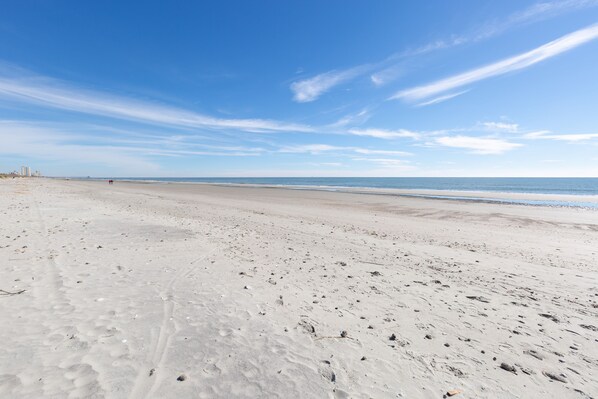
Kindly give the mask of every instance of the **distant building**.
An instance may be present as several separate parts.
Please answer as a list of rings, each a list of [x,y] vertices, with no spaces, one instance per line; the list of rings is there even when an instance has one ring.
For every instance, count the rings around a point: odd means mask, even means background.
[[[31,170],[29,166],[21,166],[21,170],[20,175],[22,176],[26,176],[31,177],[32,175],[32,174]]]

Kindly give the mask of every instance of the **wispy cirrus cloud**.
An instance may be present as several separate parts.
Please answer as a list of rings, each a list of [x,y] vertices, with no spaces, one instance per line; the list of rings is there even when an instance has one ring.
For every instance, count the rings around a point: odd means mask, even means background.
[[[328,126],[333,128],[337,128],[344,127],[350,125],[360,124],[365,122],[371,117],[370,111],[366,108],[365,108],[355,113],[349,114],[344,116],[334,123]]]
[[[482,24],[468,33],[453,35],[447,39],[440,39],[426,44],[413,50],[404,52],[402,56],[412,56],[426,54],[434,51],[446,49],[459,46],[470,43],[475,43],[490,39],[519,26],[525,25],[565,14],[571,12],[581,10],[598,6],[598,0],[556,0],[554,1],[545,1],[536,3],[522,10],[514,12],[505,18],[488,21]],[[469,90],[439,97],[417,105],[418,106],[424,106],[439,103],[463,94]],[[375,83],[377,73],[370,76]]]
[[[425,85],[400,91],[394,95],[389,99],[400,99],[408,101],[417,101],[441,94],[448,91],[453,90],[492,77],[523,69],[550,58],[575,48],[598,38],[598,23],[589,27],[574,32],[525,53],[515,56],[460,74]]]
[[[481,124],[484,129],[491,131],[506,132],[511,133],[515,133],[519,131],[519,126],[517,123],[495,122],[484,122]]]
[[[411,170],[416,168],[408,163],[410,161],[400,159],[390,158],[373,158],[359,157],[357,158],[352,158],[352,160],[357,161],[363,161],[373,163],[385,168],[390,168],[404,170]]]
[[[433,98],[433,99],[422,102],[415,105],[416,107],[420,107],[427,106],[439,103],[450,100],[451,99],[466,93],[470,90],[464,90],[457,92],[448,94]]]
[[[404,138],[419,139],[422,135],[419,133],[404,129],[392,130],[372,128],[360,129],[353,129],[347,130],[349,134],[357,136],[362,136],[378,138],[383,139],[389,139]]]
[[[371,149],[361,148],[350,147],[349,149],[355,152],[360,154],[375,155],[389,155],[406,156],[410,156],[414,154],[407,152],[403,151],[391,150],[375,150]]]
[[[312,77],[294,82],[290,85],[294,100],[301,103],[314,101],[327,92],[337,86],[369,73],[370,81],[377,87],[383,86],[395,80],[406,72],[400,65],[400,60],[437,51],[472,43],[478,42],[495,37],[515,27],[576,11],[598,6],[598,0],[557,0],[539,2],[519,11],[513,13],[502,19],[492,20],[482,24],[468,33],[454,34],[447,38],[435,40],[415,48],[392,54],[383,60],[350,68],[330,71],[318,74]],[[465,93],[459,92],[449,97],[445,96],[418,105],[420,106],[431,105]]]
[[[32,125],[17,123],[13,121],[1,121],[0,126],[0,156],[26,156],[32,159],[53,161],[57,162],[78,163],[87,165],[95,164],[112,171],[117,168],[125,168],[130,171],[135,172],[154,173],[160,169],[159,164],[139,154],[135,149],[122,149],[116,145],[88,145],[79,143],[76,136],[38,125]]]
[[[24,155],[49,159],[85,159],[85,154],[90,153],[95,155],[103,152],[107,163],[111,162],[117,154],[121,160],[130,159],[135,159],[139,162],[150,162],[144,157],[151,156],[250,156],[258,156],[265,153],[266,149],[259,147],[255,147],[206,144],[194,140],[194,136],[180,136],[165,134],[161,136],[146,135],[137,133],[120,132],[118,135],[108,134],[115,131],[108,128],[104,130],[97,126],[91,129],[84,125],[75,125],[5,120],[1,120],[0,125],[0,140],[3,144],[0,148],[0,154],[11,155]],[[75,148],[78,150],[70,155],[65,151]]]
[[[331,145],[323,144],[307,144],[305,145],[290,145],[281,147],[277,152],[286,153],[307,153],[318,154],[324,152],[344,150],[344,147],[335,146]]]
[[[541,131],[531,132],[524,135],[524,138],[531,139],[540,139],[561,141],[572,142],[576,142],[587,141],[595,139],[598,139],[598,133],[574,134],[555,134],[548,130]]]
[[[447,147],[466,149],[473,153],[480,154],[500,154],[522,146],[522,144],[510,142],[506,140],[486,137],[475,137],[458,135],[456,136],[446,136],[435,138],[434,144]]]
[[[411,153],[397,150],[384,150],[347,146],[339,146],[324,144],[307,144],[305,145],[292,145],[280,147],[278,152],[285,153],[307,153],[315,155],[325,153],[348,153],[368,155],[385,155],[408,156],[412,155]]]
[[[581,10],[598,6],[598,0],[558,0],[554,1],[541,1],[530,6],[525,9],[516,12],[510,15],[504,20],[496,20],[487,22],[480,27],[472,36],[472,41],[478,41],[495,36],[515,26],[527,24],[534,22],[543,20],[570,12]]]
[[[128,120],[148,124],[184,128],[225,129],[261,133],[286,132],[311,132],[315,130],[310,126],[267,119],[229,119],[213,117],[192,111],[165,105],[84,89],[45,77],[28,75],[30,76],[0,76],[0,98],[35,105],[41,107],[57,109],[99,116]]]
[[[370,75],[370,80],[375,86],[380,87],[385,85],[395,80],[399,77],[405,73],[405,71],[397,65],[395,65],[385,68]]]
[[[309,78],[293,82],[290,87],[293,94],[294,101],[301,103],[311,102],[316,100],[322,95],[334,87],[353,79],[371,68],[371,66],[365,65],[343,70],[335,70],[319,74]]]
[[[310,162],[309,165],[321,167],[345,167],[348,166],[341,162]]]

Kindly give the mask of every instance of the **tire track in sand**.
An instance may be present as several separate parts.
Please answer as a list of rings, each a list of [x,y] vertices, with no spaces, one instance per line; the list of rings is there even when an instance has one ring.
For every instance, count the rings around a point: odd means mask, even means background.
[[[174,288],[177,282],[182,278],[189,276],[195,269],[196,264],[204,260],[218,250],[214,249],[201,257],[193,261],[186,267],[177,272],[169,282],[162,294],[163,304],[163,313],[162,322],[160,326],[158,338],[148,357],[149,363],[148,367],[141,366],[130,395],[128,399],[142,399],[149,398],[159,386],[158,381],[160,380],[154,375],[150,375],[149,370],[152,369],[158,372],[162,367],[168,351],[168,344],[171,338],[176,332],[176,328],[173,321],[174,308],[175,304],[174,297]]]

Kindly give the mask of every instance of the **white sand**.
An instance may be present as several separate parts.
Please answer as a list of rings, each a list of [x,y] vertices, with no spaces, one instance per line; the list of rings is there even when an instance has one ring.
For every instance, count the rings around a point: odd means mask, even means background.
[[[598,211],[507,205],[359,194],[181,184],[148,184],[16,179],[0,181],[0,290],[0,353],[0,398],[254,398],[258,397],[305,398],[441,398],[451,389],[462,391],[455,398],[585,398],[598,396]],[[500,368],[501,363],[514,367],[514,373]]]

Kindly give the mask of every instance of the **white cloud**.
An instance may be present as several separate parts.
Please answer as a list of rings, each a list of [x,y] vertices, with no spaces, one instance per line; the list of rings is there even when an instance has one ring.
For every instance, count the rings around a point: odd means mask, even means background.
[[[354,161],[362,161],[374,163],[382,167],[387,168],[394,168],[400,170],[410,170],[415,168],[411,164],[410,166],[408,161],[399,159],[391,158],[367,158],[353,158]]]
[[[425,85],[397,92],[391,99],[401,99],[409,101],[416,101],[431,97],[448,91],[453,90],[478,81],[526,68],[598,38],[598,23],[589,27],[571,33],[528,52],[479,68],[460,74]]]
[[[364,129],[350,129],[347,133],[358,136],[365,136],[384,139],[407,138],[417,139],[421,136],[419,133],[411,131],[405,129],[391,130],[371,128]]]
[[[309,163],[309,165],[317,166],[330,167],[345,167],[346,165],[340,162],[322,162],[318,163]]]
[[[413,154],[404,151],[386,150],[380,150],[348,146],[336,146],[324,144],[309,144],[305,145],[283,146],[277,152],[286,153],[305,153],[318,154],[326,152],[353,153],[363,154],[392,155],[408,156]]]
[[[362,148],[348,147],[346,148],[360,154],[368,154],[383,155],[392,155],[409,156],[414,155],[411,153],[402,151],[388,150],[375,150]]]
[[[462,148],[470,150],[474,153],[481,154],[500,154],[522,146],[522,144],[509,142],[505,140],[492,138],[484,138],[465,136],[458,135],[460,136],[450,136],[438,137],[433,141],[438,145],[456,148]]]
[[[285,153],[307,153],[318,154],[324,152],[337,151],[344,150],[346,147],[341,147],[323,144],[310,144],[306,145],[285,146],[280,148],[278,152]]]
[[[537,3],[521,11],[516,12],[501,20],[492,21],[484,24],[477,30],[468,34],[453,35],[447,39],[436,40],[414,49],[394,54],[379,62],[371,64],[365,64],[339,71],[335,70],[323,73],[291,84],[291,89],[294,94],[294,100],[298,102],[312,102],[334,87],[347,82],[373,70],[380,69],[370,75],[370,79],[375,86],[382,86],[394,80],[404,72],[398,64],[390,65],[397,60],[424,54],[461,45],[468,43],[481,41],[496,36],[513,27],[559,15],[572,11],[598,6],[598,0],[557,0]],[[440,102],[464,93],[460,92],[451,97],[441,98],[434,102],[419,104],[422,106]]]
[[[404,71],[396,65],[389,67],[374,73],[370,75],[370,79],[374,85],[379,87],[397,79],[398,77],[402,75]]]
[[[468,37],[459,35],[453,35],[448,39],[441,40],[437,40],[428,43],[414,50],[404,52],[404,56],[410,56],[424,54],[434,51],[448,48],[453,47],[469,42],[470,40]]]
[[[450,94],[440,96],[427,101],[416,104],[417,107],[427,106],[443,102],[451,99],[461,95],[468,92],[470,90],[464,90],[454,93],[448,93]]]
[[[447,39],[433,41],[410,52],[406,52],[405,55],[415,55],[428,53],[432,51],[445,49],[462,45],[468,43],[477,42],[494,37],[514,27],[564,14],[568,12],[598,6],[598,0],[557,0],[555,1],[545,1],[534,4],[525,9],[513,13],[502,19],[494,20],[484,23],[478,28],[467,34],[453,35]]]
[[[551,133],[551,131],[549,130],[539,130],[541,131],[536,131],[527,133],[522,137],[530,139],[541,138],[541,136]]]
[[[527,8],[509,15],[506,19],[497,21],[491,21],[483,25],[477,32],[472,35],[471,41],[478,41],[495,36],[515,26],[546,19],[554,16],[558,16],[569,12],[598,6],[598,0],[557,0],[555,1],[543,1],[535,3]]]
[[[158,157],[232,156],[236,157],[259,156],[265,149],[239,146],[222,146],[192,142],[192,137],[181,138],[174,136],[152,136],[119,132],[119,136],[106,136],[97,125],[90,128],[84,125],[50,124],[0,120],[0,155],[26,157],[34,162],[43,163],[50,160],[53,164],[69,165],[73,172],[66,172],[75,175],[79,173],[80,167],[73,168],[73,165],[82,165],[85,170],[96,169],[100,175],[105,172],[120,174],[124,172],[139,175],[146,175],[159,172],[161,168]]]
[[[314,132],[313,128],[305,125],[289,123],[265,119],[227,119],[217,118],[178,108],[163,105],[140,101],[134,99],[70,87],[50,79],[37,77],[0,77],[0,97],[45,107],[133,121],[149,124],[188,128],[228,129],[260,133],[269,132]]]
[[[335,128],[341,127],[349,125],[360,124],[365,122],[371,117],[369,110],[366,108],[358,112],[353,114],[346,115],[341,118],[336,122],[328,126]]]
[[[100,165],[107,169],[113,169],[122,168],[132,172],[152,173],[160,168],[157,164],[140,156],[129,150],[121,150],[116,146],[83,145],[74,143],[72,136],[60,132],[45,128],[2,122],[0,126],[0,154],[11,156],[23,156],[33,160],[47,160],[57,162],[75,163],[89,165]],[[78,170],[73,170],[73,174],[77,174]]]
[[[336,86],[354,78],[362,74],[368,67],[364,65],[345,70],[337,71],[331,71],[314,76],[310,78],[293,82],[290,87],[291,90],[294,94],[293,99],[297,102],[304,103],[314,101],[327,91]]]
[[[381,86],[388,82],[378,73],[370,75],[370,79],[374,85],[379,86]]]
[[[598,0],[559,0],[555,1],[549,1],[539,2],[518,13],[513,14],[510,18],[510,21],[525,22],[531,19],[558,14],[572,10],[594,7],[598,6]]]
[[[482,125],[486,130],[495,131],[499,131],[511,133],[515,133],[519,131],[519,125],[515,123],[493,122],[486,122],[482,123]]]
[[[524,135],[524,138],[533,139],[543,139],[560,141],[577,142],[598,139],[598,133],[580,134],[554,134],[546,129],[542,131],[532,132]]]
[[[454,47],[469,43],[477,42],[494,37],[514,27],[560,15],[569,12],[598,6],[598,0],[557,0],[540,2],[520,11],[511,14],[503,19],[490,21],[483,24],[477,29],[467,34],[455,34],[447,39],[442,39],[433,41],[413,50],[398,54],[389,58],[399,58],[429,53],[433,51],[445,49]],[[371,79],[374,80],[375,73]]]

